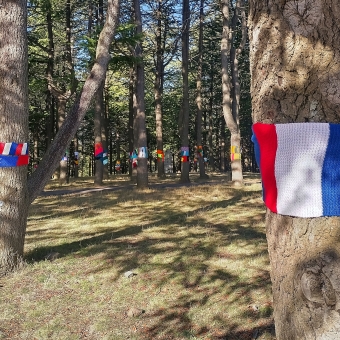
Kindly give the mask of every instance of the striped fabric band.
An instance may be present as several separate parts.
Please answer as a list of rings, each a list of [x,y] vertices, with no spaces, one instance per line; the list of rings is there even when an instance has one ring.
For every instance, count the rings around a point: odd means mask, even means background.
[[[271,211],[284,215],[300,217],[340,216],[340,125],[324,123],[261,124],[257,122],[253,127],[253,140],[255,148],[256,159],[261,172],[263,189],[263,198],[266,205]]]
[[[0,167],[13,167],[27,165],[29,162],[29,157],[28,155],[12,156],[8,156],[0,155]]]
[[[15,156],[24,155],[28,155],[28,143],[0,143],[0,155],[7,155],[5,156],[11,155]]]

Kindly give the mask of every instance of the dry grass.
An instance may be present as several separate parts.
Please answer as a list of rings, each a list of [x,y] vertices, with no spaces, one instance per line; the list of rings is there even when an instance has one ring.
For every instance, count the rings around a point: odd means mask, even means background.
[[[28,263],[18,272],[2,278],[0,290],[1,303],[0,326],[0,339],[115,339],[155,340],[160,339],[274,339],[273,329],[269,267],[264,227],[264,207],[261,200],[261,189],[258,179],[252,180],[243,188],[234,188],[222,177],[214,177],[211,183],[190,187],[153,188],[140,192],[132,188],[126,180],[120,180],[124,189],[83,194],[49,197],[41,197],[32,205],[28,224],[26,244],[26,259]],[[44,258],[53,252],[60,254],[52,262]],[[128,278],[123,274],[131,270],[135,275]]]

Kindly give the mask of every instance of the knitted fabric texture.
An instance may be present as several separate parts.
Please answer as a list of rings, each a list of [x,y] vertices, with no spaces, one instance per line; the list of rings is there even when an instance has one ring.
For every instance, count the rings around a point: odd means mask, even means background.
[[[0,167],[12,167],[19,166],[28,165],[29,161],[28,147],[28,143],[17,143],[11,142],[13,143],[0,143]]]
[[[340,125],[324,123],[263,124],[256,122],[253,126],[253,135],[252,139],[254,143],[256,159],[260,169],[263,188],[263,198],[266,205],[273,212],[285,215],[307,218],[325,216],[340,216]]]

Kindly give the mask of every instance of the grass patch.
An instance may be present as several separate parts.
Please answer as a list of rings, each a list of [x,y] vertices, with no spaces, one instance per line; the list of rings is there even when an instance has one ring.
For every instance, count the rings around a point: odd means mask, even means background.
[[[265,210],[261,200],[261,186],[257,177],[249,177],[248,184],[242,188],[233,188],[222,176],[211,178],[210,182],[198,186],[161,188],[154,187],[140,192],[130,187],[128,181],[115,191],[89,192],[85,194],[40,197],[31,207],[28,223],[25,253],[27,264],[19,271],[1,279],[0,295],[1,299],[0,339],[136,339],[140,340],[169,339],[274,339],[268,255],[263,219]],[[131,271],[134,275],[126,277],[126,271]],[[52,254],[53,261],[45,260]]]

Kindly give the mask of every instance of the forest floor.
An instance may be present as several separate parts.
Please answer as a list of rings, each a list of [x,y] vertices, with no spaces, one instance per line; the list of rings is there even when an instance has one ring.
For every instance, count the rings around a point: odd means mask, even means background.
[[[275,339],[272,312],[272,301],[267,248],[264,225],[265,208],[261,198],[261,184],[258,175],[246,174],[245,186],[233,187],[225,174],[210,174],[209,180],[201,182],[196,174],[190,174],[191,185],[178,185],[179,177],[171,176],[163,182],[150,175],[150,188],[140,191],[130,183],[127,176],[113,177],[98,189],[91,184],[92,179],[79,179],[61,188],[52,181],[45,191],[31,206],[28,221],[25,249],[25,262],[19,270],[0,279],[0,339],[41,339],[74,340],[78,339],[109,340],[205,339],[228,340]]]

